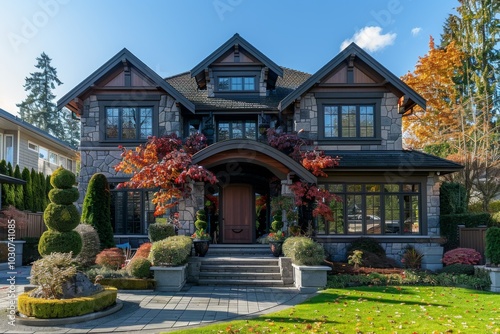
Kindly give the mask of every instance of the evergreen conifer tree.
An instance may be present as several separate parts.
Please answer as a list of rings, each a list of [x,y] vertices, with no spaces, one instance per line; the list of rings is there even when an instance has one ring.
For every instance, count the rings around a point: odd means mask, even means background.
[[[29,169],[25,167],[22,172],[22,179],[26,181],[26,185],[23,185],[24,197],[25,210],[28,210],[34,212],[33,197],[33,191],[32,186],[31,175]]]
[[[116,246],[115,245],[114,238],[110,218],[110,189],[106,177],[100,173],[96,173],[91,178],[89,182],[86,194],[84,199],[81,218],[81,222],[93,226],[98,233],[102,249]]]
[[[7,185],[7,194],[5,203],[2,205],[6,206],[10,205],[15,206],[15,185]],[[13,168],[10,162],[7,165],[7,174],[5,175],[13,177]]]
[[[8,184],[3,184],[1,185],[2,189],[1,198],[2,205],[6,205],[7,202],[6,201],[8,189],[9,189]],[[5,160],[1,160],[0,163],[0,174],[7,175],[7,164]]]
[[[39,174],[32,168],[30,173],[31,177],[32,184],[33,200],[33,211],[35,212],[39,212],[43,211],[42,208],[42,200],[43,200],[40,194],[40,189]]]
[[[24,197],[24,186],[22,185],[13,185],[15,200],[15,206],[17,209],[22,211],[25,210]],[[22,179],[22,175],[19,166],[20,165],[16,165],[14,172],[14,177],[18,179]]]

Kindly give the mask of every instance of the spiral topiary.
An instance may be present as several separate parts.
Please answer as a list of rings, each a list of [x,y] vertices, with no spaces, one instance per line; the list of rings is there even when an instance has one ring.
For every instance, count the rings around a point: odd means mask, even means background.
[[[197,218],[195,222],[196,229],[200,231],[200,230],[205,231],[206,227],[207,229],[206,215],[204,210],[198,210],[196,214],[196,218]]]
[[[48,229],[41,236],[38,247],[39,252],[42,256],[46,256],[54,252],[67,253],[72,252],[74,257],[80,253],[82,246],[82,240],[79,233],[73,230],[78,224],[80,216],[77,209],[72,202],[78,199],[78,190],[73,187],[76,180],[75,175],[71,172],[61,167],[59,167],[52,175],[50,179],[50,184],[55,188],[51,190],[50,198],[51,202],[44,211],[44,221]]]
[[[283,227],[282,213],[281,211],[277,211],[273,217],[273,222],[271,223],[271,227],[274,232],[276,232],[282,229]]]

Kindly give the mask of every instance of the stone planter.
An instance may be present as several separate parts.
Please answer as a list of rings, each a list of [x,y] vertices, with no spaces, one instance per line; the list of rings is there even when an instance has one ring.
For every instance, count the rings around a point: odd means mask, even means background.
[[[15,267],[21,267],[23,263],[23,244],[27,241],[21,240],[16,240],[12,242],[6,241],[0,241],[0,242],[5,244],[8,245],[12,245],[13,244],[15,248],[14,252],[15,254],[15,261],[10,261],[14,259],[11,258],[7,260],[9,265],[13,262],[14,262]],[[8,253],[10,253],[10,249],[7,249]]]
[[[186,265],[169,267],[165,266],[152,266],[151,269],[154,273],[154,278],[156,282],[156,291],[180,291],[183,287],[186,282],[187,276],[186,274],[187,270],[187,263]]]
[[[479,266],[474,266],[477,268],[485,270],[489,273],[490,278],[491,282],[490,291],[500,293],[500,267]]]
[[[417,249],[422,252],[423,257],[421,263],[421,268],[425,270],[437,271],[443,268],[442,260],[443,254],[443,246],[428,246]]]
[[[301,266],[292,264],[294,271],[293,270],[294,282],[295,286],[300,292],[305,293],[310,293],[315,292],[319,289],[322,289],[326,287],[327,279],[327,272],[331,270],[331,268],[327,266]]]

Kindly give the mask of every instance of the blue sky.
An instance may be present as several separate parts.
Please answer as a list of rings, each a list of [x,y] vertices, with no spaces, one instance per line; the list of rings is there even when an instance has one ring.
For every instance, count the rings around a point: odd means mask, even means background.
[[[49,54],[63,84],[54,90],[57,100],[83,80],[124,47],[128,49],[159,74],[164,77],[188,71],[236,33],[240,35],[280,66],[313,73],[338,54],[344,44],[355,41],[398,77],[414,69],[419,57],[427,53],[430,34],[438,41],[446,18],[458,5],[458,0],[308,0],[140,0],[34,0],[30,1],[0,0],[0,107],[14,114],[18,113],[17,104],[27,97],[23,87],[27,76],[35,70],[36,58],[43,52]]]

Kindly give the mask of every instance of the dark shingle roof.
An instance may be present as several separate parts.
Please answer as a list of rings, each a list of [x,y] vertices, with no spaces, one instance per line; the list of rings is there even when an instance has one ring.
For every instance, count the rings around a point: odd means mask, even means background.
[[[311,76],[310,74],[286,68],[283,68],[283,77],[278,77],[276,84],[276,89],[267,96],[263,97],[259,96],[245,97],[240,96],[236,97],[208,97],[208,90],[198,90],[196,82],[189,72],[182,73],[178,75],[166,78],[166,81],[195,105],[197,111],[218,109],[219,110],[242,110],[246,109],[259,110],[271,110],[278,111],[278,106],[280,101],[289,94]]]
[[[444,159],[417,151],[402,150],[400,151],[324,151],[327,155],[340,157],[339,166],[335,167],[334,170],[386,170],[396,170],[403,173],[411,171],[423,171],[427,172],[432,171],[444,173],[448,173],[460,170],[463,166],[448,160]]]

